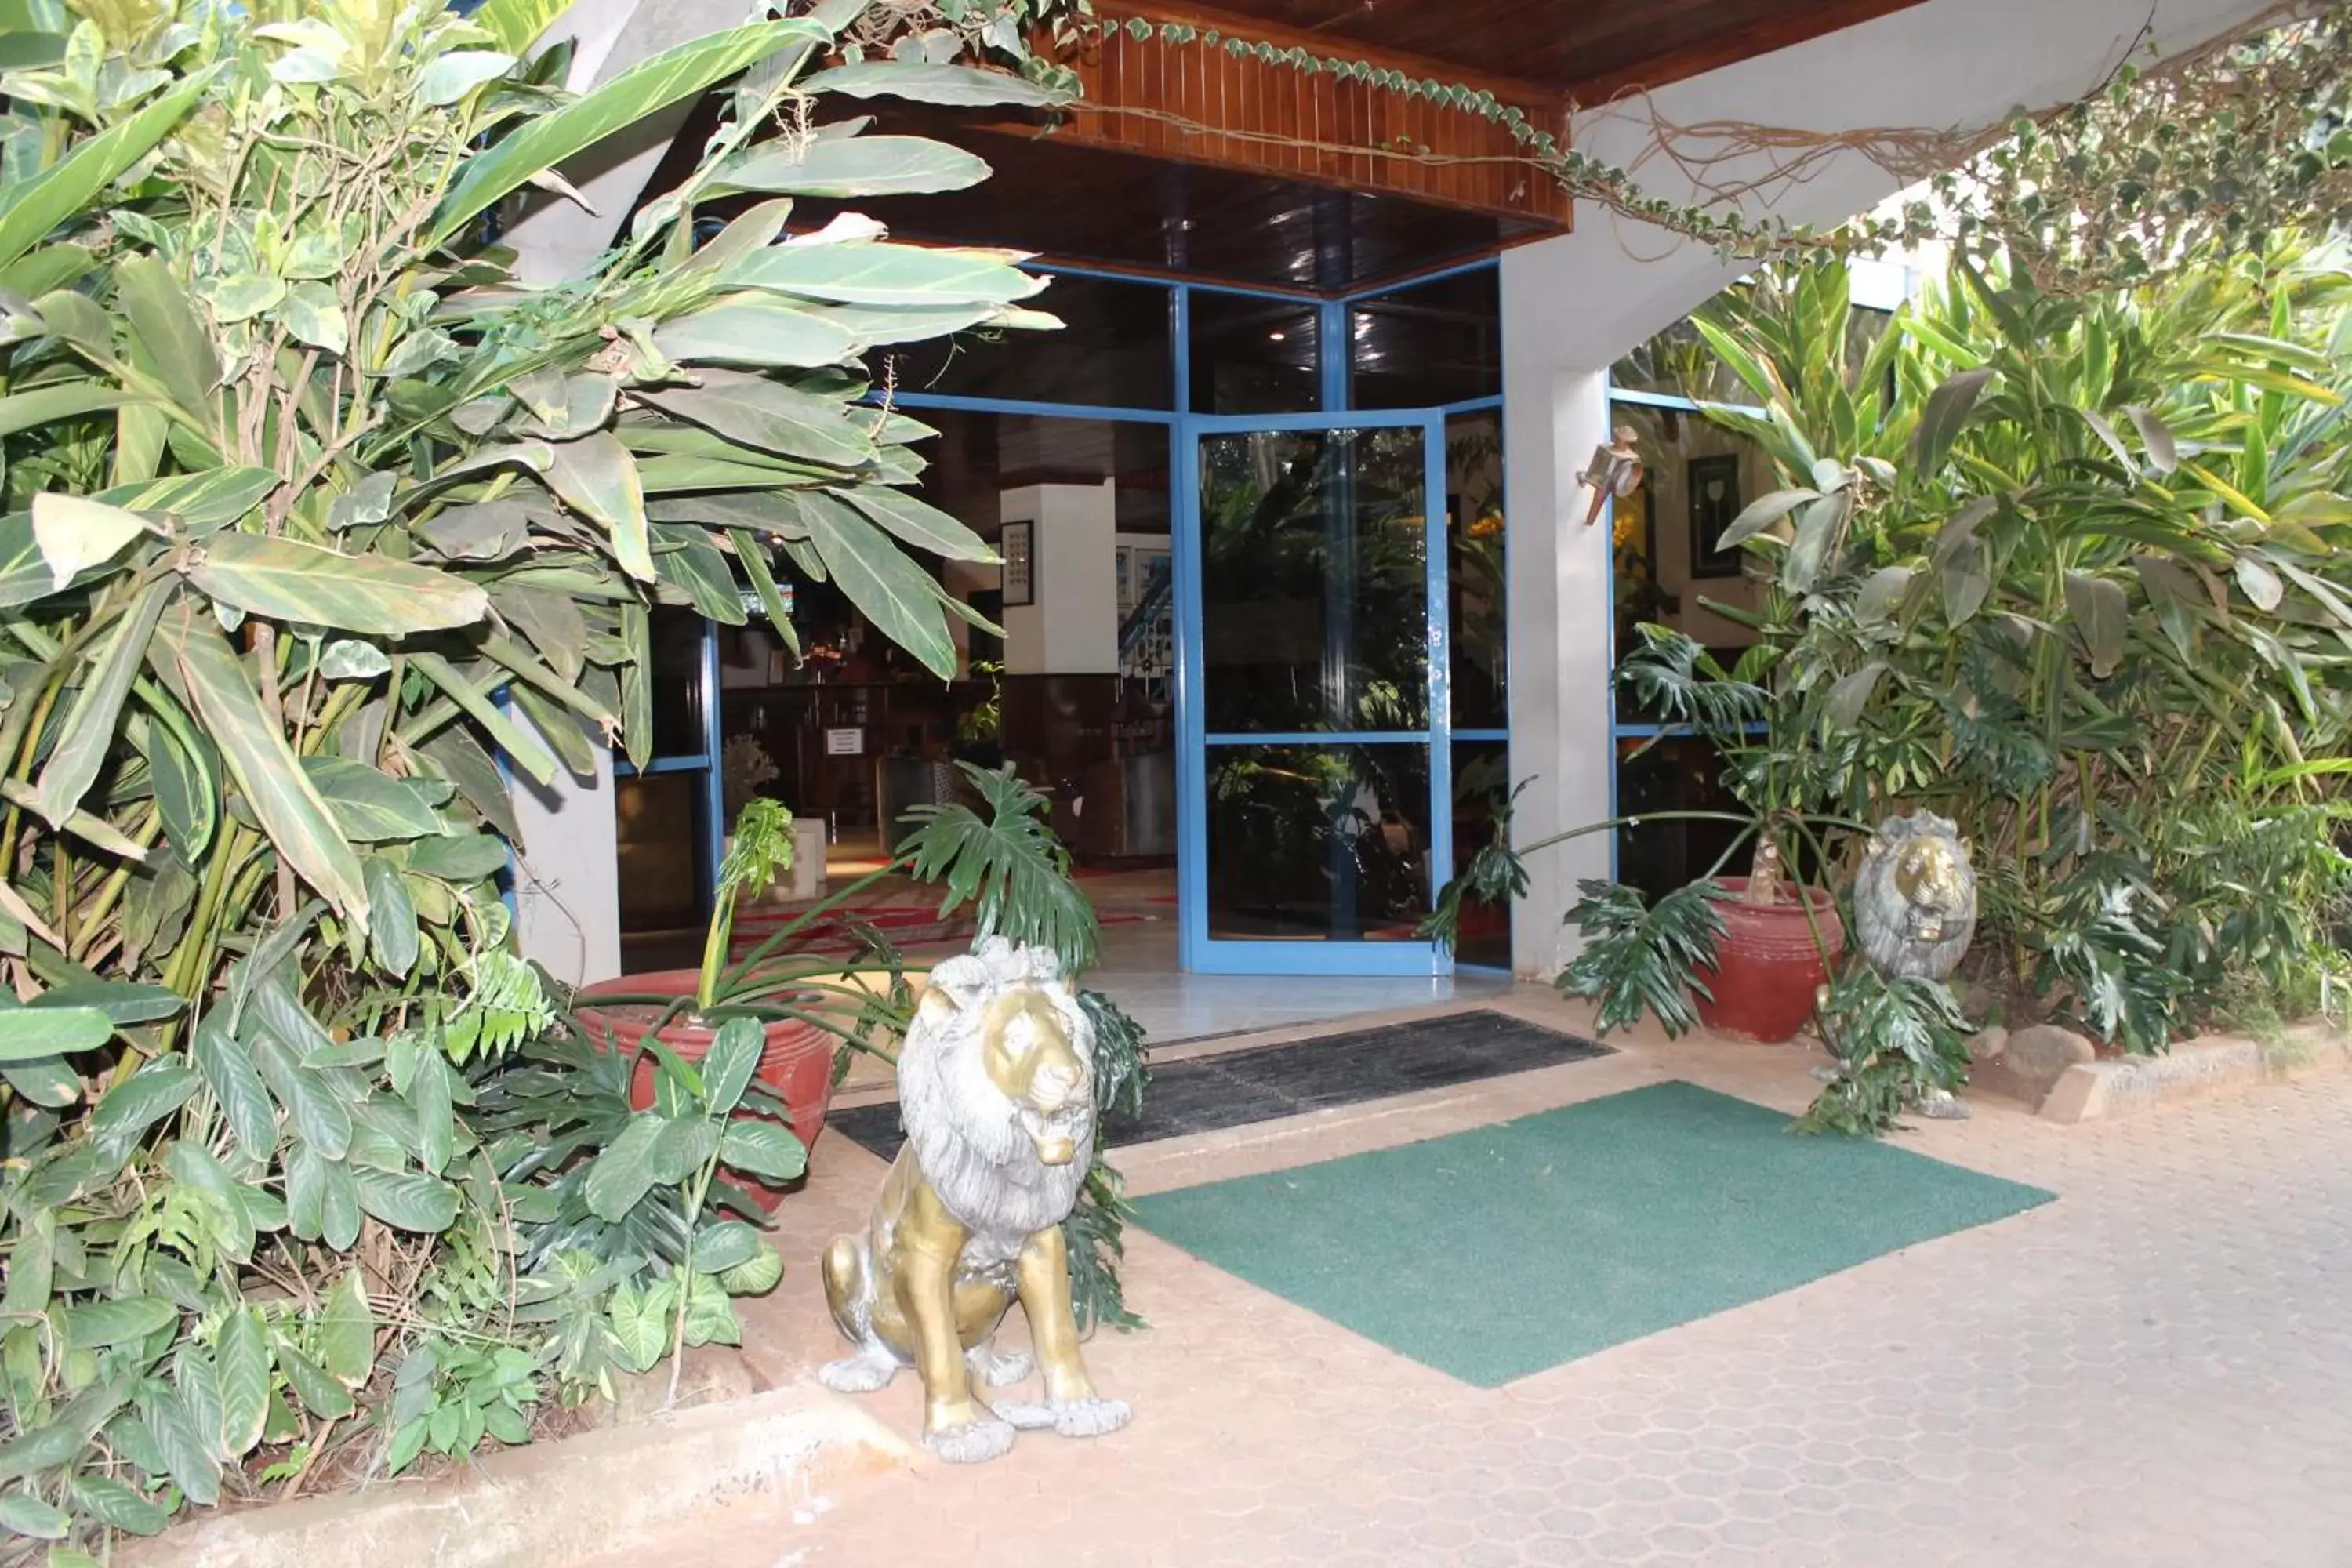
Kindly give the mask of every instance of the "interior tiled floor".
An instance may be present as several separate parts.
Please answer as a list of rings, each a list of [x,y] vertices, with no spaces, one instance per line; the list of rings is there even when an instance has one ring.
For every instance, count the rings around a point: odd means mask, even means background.
[[[1092,1443],[1027,1435],[1006,1459],[971,1469],[922,1461],[828,1496],[761,1500],[632,1563],[740,1568],[832,1565],[1562,1564],[1592,1563],[2180,1568],[2352,1563],[2352,1243],[2341,1218],[2352,1198],[2352,1075],[2320,1075],[2105,1125],[2063,1128],[1986,1100],[1969,1122],[1924,1124],[1905,1139],[1922,1152],[2055,1190],[2058,1202],[1486,1392],[1454,1383],[1142,1235],[1131,1236],[1126,1275],[1148,1331],[1098,1336],[1087,1349],[1098,1383],[1137,1406],[1130,1429]],[[1813,1089],[1803,1050],[1637,1038],[1600,1060],[1123,1152],[1132,1188],[1148,1192],[1395,1144],[1675,1077],[1793,1110]],[[883,1167],[861,1149],[832,1138],[818,1148],[811,1184],[779,1215],[786,1283],[745,1313],[748,1349],[771,1378],[799,1379],[837,1351],[809,1260],[832,1233],[859,1224]],[[867,1405],[885,1423],[913,1432],[919,1394],[907,1376]],[[1573,1028],[1584,1019],[1548,993],[1524,990],[1500,1005]]]

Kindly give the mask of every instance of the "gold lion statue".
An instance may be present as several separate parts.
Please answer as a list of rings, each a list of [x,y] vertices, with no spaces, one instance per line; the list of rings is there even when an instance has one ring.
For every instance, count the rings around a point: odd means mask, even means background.
[[[1853,904],[1858,939],[1872,965],[1887,976],[1944,980],[1958,967],[1972,940],[1978,912],[1976,883],[1967,843],[1952,822],[1928,811],[1885,820],[1870,839],[1853,887]]]
[[[969,954],[938,964],[907,1035],[896,1068],[905,1142],[888,1172],[865,1233],[837,1237],[823,1256],[824,1284],[834,1321],[856,1349],[819,1373],[829,1388],[856,1394],[881,1389],[910,1363],[925,1386],[924,1443],[949,1462],[983,1462],[1007,1452],[1018,1429],[1050,1427],[1066,1436],[1105,1436],[1129,1422],[1128,1404],[1097,1396],[1080,1357],[1062,1223],[1076,1202],[1092,1158],[1096,1120],[1093,1026],[1049,952],[987,937]],[[1003,1388],[1029,1375],[1030,1357],[996,1353],[991,1341],[1016,1296],[1025,1311],[1045,1386],[1043,1402],[984,1404],[974,1384]]]

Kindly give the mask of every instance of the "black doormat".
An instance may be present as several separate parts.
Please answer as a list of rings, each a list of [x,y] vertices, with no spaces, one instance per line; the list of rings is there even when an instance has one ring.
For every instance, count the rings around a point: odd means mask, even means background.
[[[1116,1147],[1230,1128],[1605,1056],[1611,1048],[1493,1010],[1474,1011],[1186,1059],[1154,1068],[1142,1117],[1112,1121],[1108,1142]],[[895,1100],[835,1111],[828,1125],[887,1160],[894,1157],[903,1140]]]

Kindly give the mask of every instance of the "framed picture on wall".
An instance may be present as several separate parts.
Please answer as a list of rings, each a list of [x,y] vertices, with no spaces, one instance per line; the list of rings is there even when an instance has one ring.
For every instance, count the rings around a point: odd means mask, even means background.
[[[1723,454],[1692,458],[1685,464],[1690,518],[1690,574],[1694,579],[1739,576],[1742,569],[1742,550],[1737,545],[1728,550],[1717,549],[1717,542],[1744,508],[1740,488],[1740,460],[1736,454]]]
[[[1003,559],[1002,574],[1003,603],[1007,608],[1034,605],[1034,523],[1024,521],[1003,523],[998,550]]]

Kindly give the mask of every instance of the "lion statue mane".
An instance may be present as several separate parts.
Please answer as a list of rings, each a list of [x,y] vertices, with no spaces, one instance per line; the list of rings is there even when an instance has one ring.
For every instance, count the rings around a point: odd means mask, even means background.
[[[1872,965],[1886,976],[1944,980],[1957,968],[1972,940],[1977,915],[1976,880],[1967,843],[1951,821],[1924,811],[1883,821],[1870,841],[1852,891],[1857,939]]]

